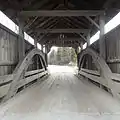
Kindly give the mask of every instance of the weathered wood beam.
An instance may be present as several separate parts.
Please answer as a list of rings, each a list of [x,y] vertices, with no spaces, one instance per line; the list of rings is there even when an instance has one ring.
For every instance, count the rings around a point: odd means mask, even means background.
[[[60,20],[57,20],[53,21],[54,23],[48,26],[50,27],[47,28],[51,28],[55,26],[59,21]],[[41,36],[39,35],[37,39],[39,40],[39,42],[49,33],[45,33],[45,34]],[[40,34],[39,31],[38,34]]]
[[[55,27],[53,26],[56,26],[59,22],[59,20],[61,20],[56,18],[56,20],[54,16],[54,19],[51,21],[47,23],[43,26],[45,30],[46,29],[50,29]],[[38,30],[40,28],[39,26]]]
[[[82,22],[74,17],[75,18],[72,17],[68,18],[70,17],[65,17],[67,18],[63,18],[71,24],[71,25],[76,27],[79,28],[84,27],[82,28],[87,28],[87,24],[86,24],[83,22]]]
[[[28,29],[38,18],[39,17],[35,17],[32,21],[33,22],[28,23],[25,27],[25,29]]]
[[[37,28],[44,26],[46,24],[51,22],[52,20],[53,22],[53,18],[49,18],[47,19],[37,26]]]
[[[19,80],[20,82],[21,76],[25,73],[25,69],[26,71],[29,65],[30,65],[31,61],[35,55],[37,55],[41,56],[45,64],[44,65],[46,68],[46,63],[44,59],[44,55],[40,50],[35,48],[36,49],[34,49],[28,53],[26,57],[24,57],[23,61],[20,61],[17,66],[13,73],[15,74],[13,78],[13,80],[10,87],[9,88],[7,95],[4,97],[3,102],[14,96],[17,91],[17,87]]]
[[[37,41],[38,40],[34,39],[34,47],[37,48]]]
[[[88,33],[87,40],[87,44],[89,47],[90,43],[90,33]]]
[[[88,78],[92,80],[105,86],[108,87],[108,85],[102,81],[105,81],[105,78],[96,76],[94,75],[92,75],[88,73],[81,71],[79,71],[79,74]]]
[[[66,25],[70,24],[69,25],[69,28],[79,28],[83,26],[79,26],[77,22],[76,23],[75,25],[74,22],[74,21],[70,19],[67,18],[69,17],[63,17],[63,20],[66,21]]]
[[[107,63],[111,64],[120,63],[120,59],[114,58],[116,59],[109,59],[108,58]]]
[[[14,66],[18,63],[16,62],[10,61],[6,60],[8,61],[3,60],[5,61],[0,61],[0,66]]]
[[[48,45],[60,47],[71,47],[76,48],[80,45],[77,43],[73,43],[75,44],[70,43],[66,44],[60,43],[62,44],[54,43],[50,44],[46,43],[46,45]]]
[[[44,34],[44,35],[38,37],[38,42],[39,42],[48,34]]]
[[[48,38],[50,39],[46,38],[51,41],[55,40],[59,40],[58,41],[60,40],[65,41],[79,41],[80,43],[81,39],[82,38],[77,37],[73,37],[65,38],[59,38],[56,37],[52,38]]]
[[[100,52],[100,56],[104,58],[102,59],[106,59],[106,51],[105,38],[104,34],[105,32],[104,25],[105,27],[105,16],[106,15],[102,14],[101,13],[99,22],[100,24],[100,37],[99,42]]]
[[[38,69],[36,70],[28,71],[25,73],[25,77],[35,75],[33,74],[37,74],[45,71],[44,69]]]
[[[98,80],[100,83],[101,84],[106,86],[106,84],[109,89],[110,87],[111,93],[112,93],[114,97],[116,97],[120,98],[119,94],[118,94],[120,89],[118,90],[117,90],[113,80],[112,79],[112,72],[108,65],[106,63],[104,59],[98,55],[98,53],[93,50],[89,48],[86,49],[81,53],[79,61],[80,64],[78,65],[80,65],[79,68],[80,73],[81,71],[82,66],[81,66],[83,62],[83,59],[85,55],[89,55],[93,57],[92,58],[96,67],[100,72],[100,77],[96,77],[93,75],[91,76],[90,74],[83,72],[79,74],[81,74],[86,77],[93,80],[97,80],[97,78],[101,78],[100,80],[98,79]]]
[[[99,71],[86,69],[82,68],[81,67],[81,71],[91,74],[96,76],[100,76],[100,75]]]
[[[34,16],[45,16],[43,17],[50,16],[60,16],[58,17],[63,16],[96,16],[101,14],[102,13],[104,12],[101,10],[72,10],[74,11],[70,10],[50,10],[52,11],[48,10],[50,11],[44,10],[40,10],[42,11],[21,11],[20,14],[22,16],[27,16],[25,17]]]
[[[87,39],[81,34],[79,34],[82,39],[87,42]]]
[[[9,29],[5,26],[0,23],[0,29],[2,29],[11,34],[17,37],[17,34],[11,30]]]
[[[81,50],[83,50],[83,42],[81,42],[80,45]]]
[[[99,25],[91,18],[88,16],[86,16],[87,19],[99,29],[100,29]]]
[[[88,33],[89,29],[36,29],[34,30],[40,33]]]
[[[45,60],[48,67],[48,53],[47,55],[48,52],[47,45],[45,45]]]
[[[47,71],[41,73],[39,73],[35,75],[33,75],[24,79],[23,79],[19,82],[18,87],[19,88],[35,80],[44,76],[45,75],[47,75]]]
[[[47,25],[47,26],[51,25],[52,22],[56,22],[57,19],[54,18],[53,20],[49,22],[48,20],[47,22],[48,19],[43,22],[41,22],[40,25],[39,23],[35,29],[38,29],[43,26]],[[34,30],[31,29],[27,30],[26,28],[27,33],[31,34],[30,33]],[[45,22],[46,22],[46,23],[45,24]],[[45,26],[45,28],[46,28],[46,27]]]
[[[41,50],[43,53],[43,45],[41,43]]]
[[[47,29],[53,28],[59,21],[58,19],[55,19],[48,24]],[[41,36],[39,31],[36,31],[37,34],[36,39],[40,41],[41,41],[43,37],[47,35],[47,33],[45,33],[45,34]],[[40,29],[38,28],[37,28],[35,29]],[[32,31],[33,30],[29,31],[32,32]],[[30,32],[29,34],[31,34]],[[51,24],[51,22],[52,22],[52,23]],[[34,29],[34,31],[35,31],[35,30]]]
[[[19,56],[19,60],[22,60],[25,56],[25,46],[24,33],[24,29],[23,25],[24,27],[23,22],[22,20],[19,20],[19,33],[18,42]]]
[[[44,43],[42,44],[48,44],[57,45],[61,46],[62,44],[62,46],[67,45],[65,46],[69,45],[67,46],[77,44],[79,45],[81,42],[82,41],[81,38],[77,37],[74,37],[70,38],[72,37],[67,38],[63,38],[61,39],[57,37],[52,37],[54,38],[46,38]]]

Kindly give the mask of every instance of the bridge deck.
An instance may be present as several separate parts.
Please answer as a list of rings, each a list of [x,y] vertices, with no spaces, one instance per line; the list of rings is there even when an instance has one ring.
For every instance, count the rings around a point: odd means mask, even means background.
[[[117,100],[112,98],[112,96],[108,93],[95,86],[94,85],[79,79],[73,75],[71,67],[66,67],[67,70],[69,70],[69,73],[65,71],[66,70],[61,67],[54,67],[54,72],[52,72],[50,77],[41,83],[38,83],[27,89],[23,91],[12,99],[0,106],[0,120],[62,120],[73,120],[87,119],[91,120],[90,119],[94,120],[98,119],[101,120],[102,118],[111,120],[113,119],[117,120],[119,116],[120,110],[120,102]],[[61,70],[65,70],[61,73],[57,72],[57,70]]]

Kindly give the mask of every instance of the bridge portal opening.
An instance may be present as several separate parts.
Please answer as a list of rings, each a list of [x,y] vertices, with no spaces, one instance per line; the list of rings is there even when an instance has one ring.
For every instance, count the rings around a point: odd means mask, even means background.
[[[50,65],[54,65],[69,66],[77,66],[77,55],[74,48],[70,47],[57,47],[53,46],[51,49],[51,50],[48,55],[48,64]]]

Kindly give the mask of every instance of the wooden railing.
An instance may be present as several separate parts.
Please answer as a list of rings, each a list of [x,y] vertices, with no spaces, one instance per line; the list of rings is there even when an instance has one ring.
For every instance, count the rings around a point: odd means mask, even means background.
[[[24,79],[20,79],[19,84],[18,82],[17,89],[18,89],[23,86],[33,81],[42,77],[49,74],[48,73],[45,69],[39,69],[37,70],[36,70],[25,72],[25,78]],[[7,93],[13,80],[15,74],[9,74],[11,75],[0,76],[0,98],[4,97]]]
[[[108,85],[103,82],[102,84],[103,79],[105,82],[105,78],[104,77],[100,77],[100,73],[98,71],[85,69],[82,68],[79,72],[79,74],[92,80],[95,82],[96,82],[105,86],[108,87]],[[112,80],[113,83],[111,83],[115,86],[113,87],[118,87],[116,88],[120,90],[120,74],[115,73],[111,73],[113,74],[110,74],[110,76]]]
[[[27,84],[27,86],[33,82],[33,81],[38,80],[43,77],[47,75],[48,75],[48,70],[47,72],[46,64],[44,56],[44,53],[39,50],[35,48],[36,49],[34,49],[28,53],[24,59],[19,62],[14,71],[13,74],[2,76],[0,76],[0,99],[1,97],[3,102],[9,99],[15,95],[18,91],[18,89],[22,87],[22,86],[26,86]],[[29,71],[26,70],[30,70],[27,68],[31,65],[31,61],[36,54],[38,56],[41,67],[41,69],[36,68],[38,69],[35,70]]]
[[[103,59],[103,58],[100,57],[98,53],[97,53],[93,50],[89,48],[88,48],[82,52],[80,56],[79,63],[79,69],[78,74],[83,76],[95,82],[100,84],[101,85],[106,86],[104,87],[110,88],[108,89],[112,91],[111,92],[113,95],[114,96],[120,99],[120,74],[114,73],[113,74],[109,67]],[[93,61],[94,61],[95,67],[96,65],[97,70],[92,70],[85,68],[82,67],[84,61],[83,57],[85,57],[85,55],[89,55],[91,56]]]

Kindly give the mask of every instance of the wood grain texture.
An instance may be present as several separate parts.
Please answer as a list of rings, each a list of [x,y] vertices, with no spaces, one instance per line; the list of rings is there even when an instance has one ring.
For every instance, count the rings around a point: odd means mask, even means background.
[[[40,83],[38,83],[22,92],[7,102],[0,106],[0,119],[3,120],[22,120],[20,119],[29,120],[41,120],[39,119],[46,120],[74,120],[72,119],[78,120],[82,119],[91,120],[101,119],[104,120],[108,119],[115,120],[113,119],[118,120],[120,111],[120,102],[115,99],[109,94],[103,90],[102,90],[94,85],[89,83],[83,79],[79,79],[72,74],[74,73],[70,72],[66,72],[65,69],[67,69],[70,71],[70,67],[66,68],[54,67],[53,68],[57,70],[54,73],[52,70],[51,76],[47,79]],[[64,72],[59,72],[62,68]]]

